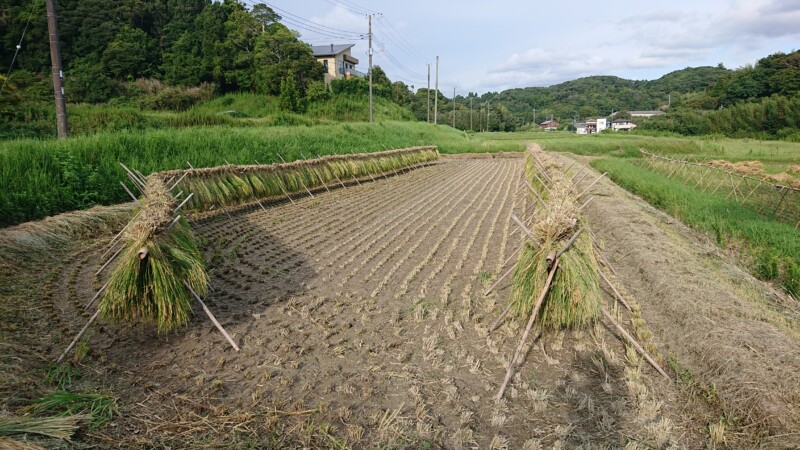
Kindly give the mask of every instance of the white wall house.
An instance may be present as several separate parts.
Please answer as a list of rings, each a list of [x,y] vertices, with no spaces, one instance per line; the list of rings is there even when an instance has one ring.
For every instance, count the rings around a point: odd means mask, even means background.
[[[611,126],[614,131],[630,131],[638,126],[629,119],[617,119],[613,121]]]
[[[331,45],[312,46],[312,52],[317,61],[321,63],[325,69],[325,82],[328,83],[334,79],[349,78],[353,76],[363,77],[366,75],[354,69],[360,61],[351,55],[351,49],[355,44],[342,44],[338,45],[330,44]]]

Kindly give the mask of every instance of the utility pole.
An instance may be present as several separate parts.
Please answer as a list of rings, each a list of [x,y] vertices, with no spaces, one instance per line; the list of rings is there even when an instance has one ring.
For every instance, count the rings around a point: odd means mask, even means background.
[[[435,87],[434,110],[434,125],[438,125],[438,84],[439,62],[439,56],[436,56],[436,60],[435,83]]]
[[[427,123],[430,123],[430,64],[427,64]]]
[[[483,106],[482,102],[479,106],[479,132],[482,132],[483,130],[482,120],[483,114]]]
[[[455,128],[456,110],[456,89],[454,86],[453,90],[454,94],[453,95],[453,117],[452,121],[453,125],[452,124],[453,128]]]
[[[52,74],[54,89],[56,108],[57,130],[57,134],[59,138],[66,138],[68,135],[67,116],[61,59],[61,54],[56,14],[56,10],[54,0],[46,0],[46,5],[48,24],[50,49],[52,68]]]
[[[535,126],[536,124],[536,108],[533,108],[533,121],[532,126]]]
[[[474,97],[471,96],[470,99],[470,130],[473,131],[474,131],[473,119],[473,101]]]
[[[490,103],[491,102],[487,101],[487,123],[486,128],[487,132],[490,131]]]
[[[369,48],[368,53],[369,91],[369,120],[371,124],[374,120],[373,113],[373,95],[372,58],[373,54],[372,41],[372,17],[371,13],[368,17],[369,28],[368,31],[368,40]]]

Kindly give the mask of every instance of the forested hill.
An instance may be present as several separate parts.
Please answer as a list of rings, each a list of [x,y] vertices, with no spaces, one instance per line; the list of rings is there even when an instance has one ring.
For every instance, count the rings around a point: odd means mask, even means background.
[[[613,76],[594,76],[582,78],[547,87],[534,87],[506,90],[496,94],[486,94],[480,98],[484,101],[489,99],[492,103],[505,106],[515,116],[532,116],[532,108],[537,108],[537,117],[542,118],[552,115],[557,118],[571,118],[576,115],[587,117],[609,114],[613,111],[628,110],[652,110],[670,104],[670,97],[673,106],[680,103],[684,94],[705,91],[713,86],[730,71],[722,67],[695,67],[671,72],[656,80],[646,81],[628,80]]]

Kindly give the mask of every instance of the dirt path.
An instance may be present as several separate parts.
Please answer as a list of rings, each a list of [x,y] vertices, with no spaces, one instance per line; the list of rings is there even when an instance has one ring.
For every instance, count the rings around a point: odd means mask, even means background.
[[[664,380],[602,324],[585,331],[545,335],[527,350],[527,358],[500,404],[493,401],[522,327],[513,319],[491,335],[486,330],[508,301],[508,280],[487,297],[482,292],[510,266],[505,262],[521,242],[511,222],[511,212],[522,216],[528,205],[520,188],[521,158],[455,158],[405,174],[273,206],[239,211],[231,221],[223,215],[200,224],[213,290],[206,302],[243,350],[236,354],[203,316],[196,316],[186,331],[159,339],[151,328],[104,324],[93,329],[78,389],[107,390],[119,398],[120,417],[112,424],[81,439],[103,446],[138,446],[365,447],[526,448],[571,448],[596,445],[702,448],[709,443],[708,427],[741,398],[759,399],[766,384],[741,384],[739,392],[724,383],[732,369],[721,361],[733,362],[749,376],[759,367],[784,390],[771,399],[778,404],[798,391],[785,367],[760,367],[772,357],[798,368],[792,322],[771,323],[780,315],[743,294],[751,284],[738,270],[714,261],[681,227],[609,183],[600,184],[589,212],[592,225],[627,289],[641,306],[647,325],[639,324],[639,333],[651,332],[657,352],[676,356],[679,366],[706,383],[717,382],[717,393]],[[86,321],[83,305],[104,280],[95,276],[104,240],[98,240],[69,255],[56,271],[43,275],[50,346],[46,351],[55,356]],[[717,394],[723,407],[700,396]]]
[[[747,447],[757,444],[767,448],[800,448],[800,311],[795,303],[784,301],[772,294],[771,288],[757,281],[707,239],[605,179],[594,188],[595,198],[586,211],[591,227],[605,244],[605,254],[615,267],[622,282],[642,306],[642,313],[664,353],[670,357],[683,385],[716,408],[733,430],[727,438],[733,447]],[[592,170],[591,180],[599,174]]]

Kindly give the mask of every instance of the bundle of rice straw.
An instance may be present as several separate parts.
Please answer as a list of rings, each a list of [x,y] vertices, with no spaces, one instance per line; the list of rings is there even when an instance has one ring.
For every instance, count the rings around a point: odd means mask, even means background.
[[[162,172],[163,179],[172,178],[179,180],[176,190],[195,193],[183,209],[193,211],[201,211],[219,205],[238,205],[258,199],[264,199],[321,187],[327,185],[381,174],[436,160],[439,156],[437,147],[415,147],[381,152],[344,155],[331,155],[309,160],[301,160],[288,163],[253,165],[229,165],[207,168]]]
[[[173,222],[173,211],[178,204],[159,175],[150,175],[147,180],[141,204],[141,211],[122,237],[124,248],[117,264],[112,271],[108,285],[101,298],[100,312],[103,317],[113,320],[129,322],[137,319],[157,322],[159,333],[166,333],[186,324],[189,320],[191,295],[183,280],[202,297],[207,292],[208,280],[202,257],[191,229],[184,219]]]
[[[528,317],[545,285],[549,270],[547,256],[558,252],[582,225],[576,193],[572,189],[572,182],[559,171],[540,150],[536,156],[540,164],[536,163],[533,154],[527,153],[524,172],[531,183],[545,200],[546,206],[537,209],[535,220],[531,230],[541,243],[541,248],[532,242],[526,243],[515,270],[512,295],[512,308],[520,318]],[[581,327],[593,323],[598,317],[601,297],[599,284],[598,265],[594,255],[591,239],[588,233],[581,233],[569,250],[561,255],[559,266],[537,321],[544,328],[556,329]],[[551,180],[546,188],[537,180]],[[543,167],[547,172],[547,177],[540,171]]]

